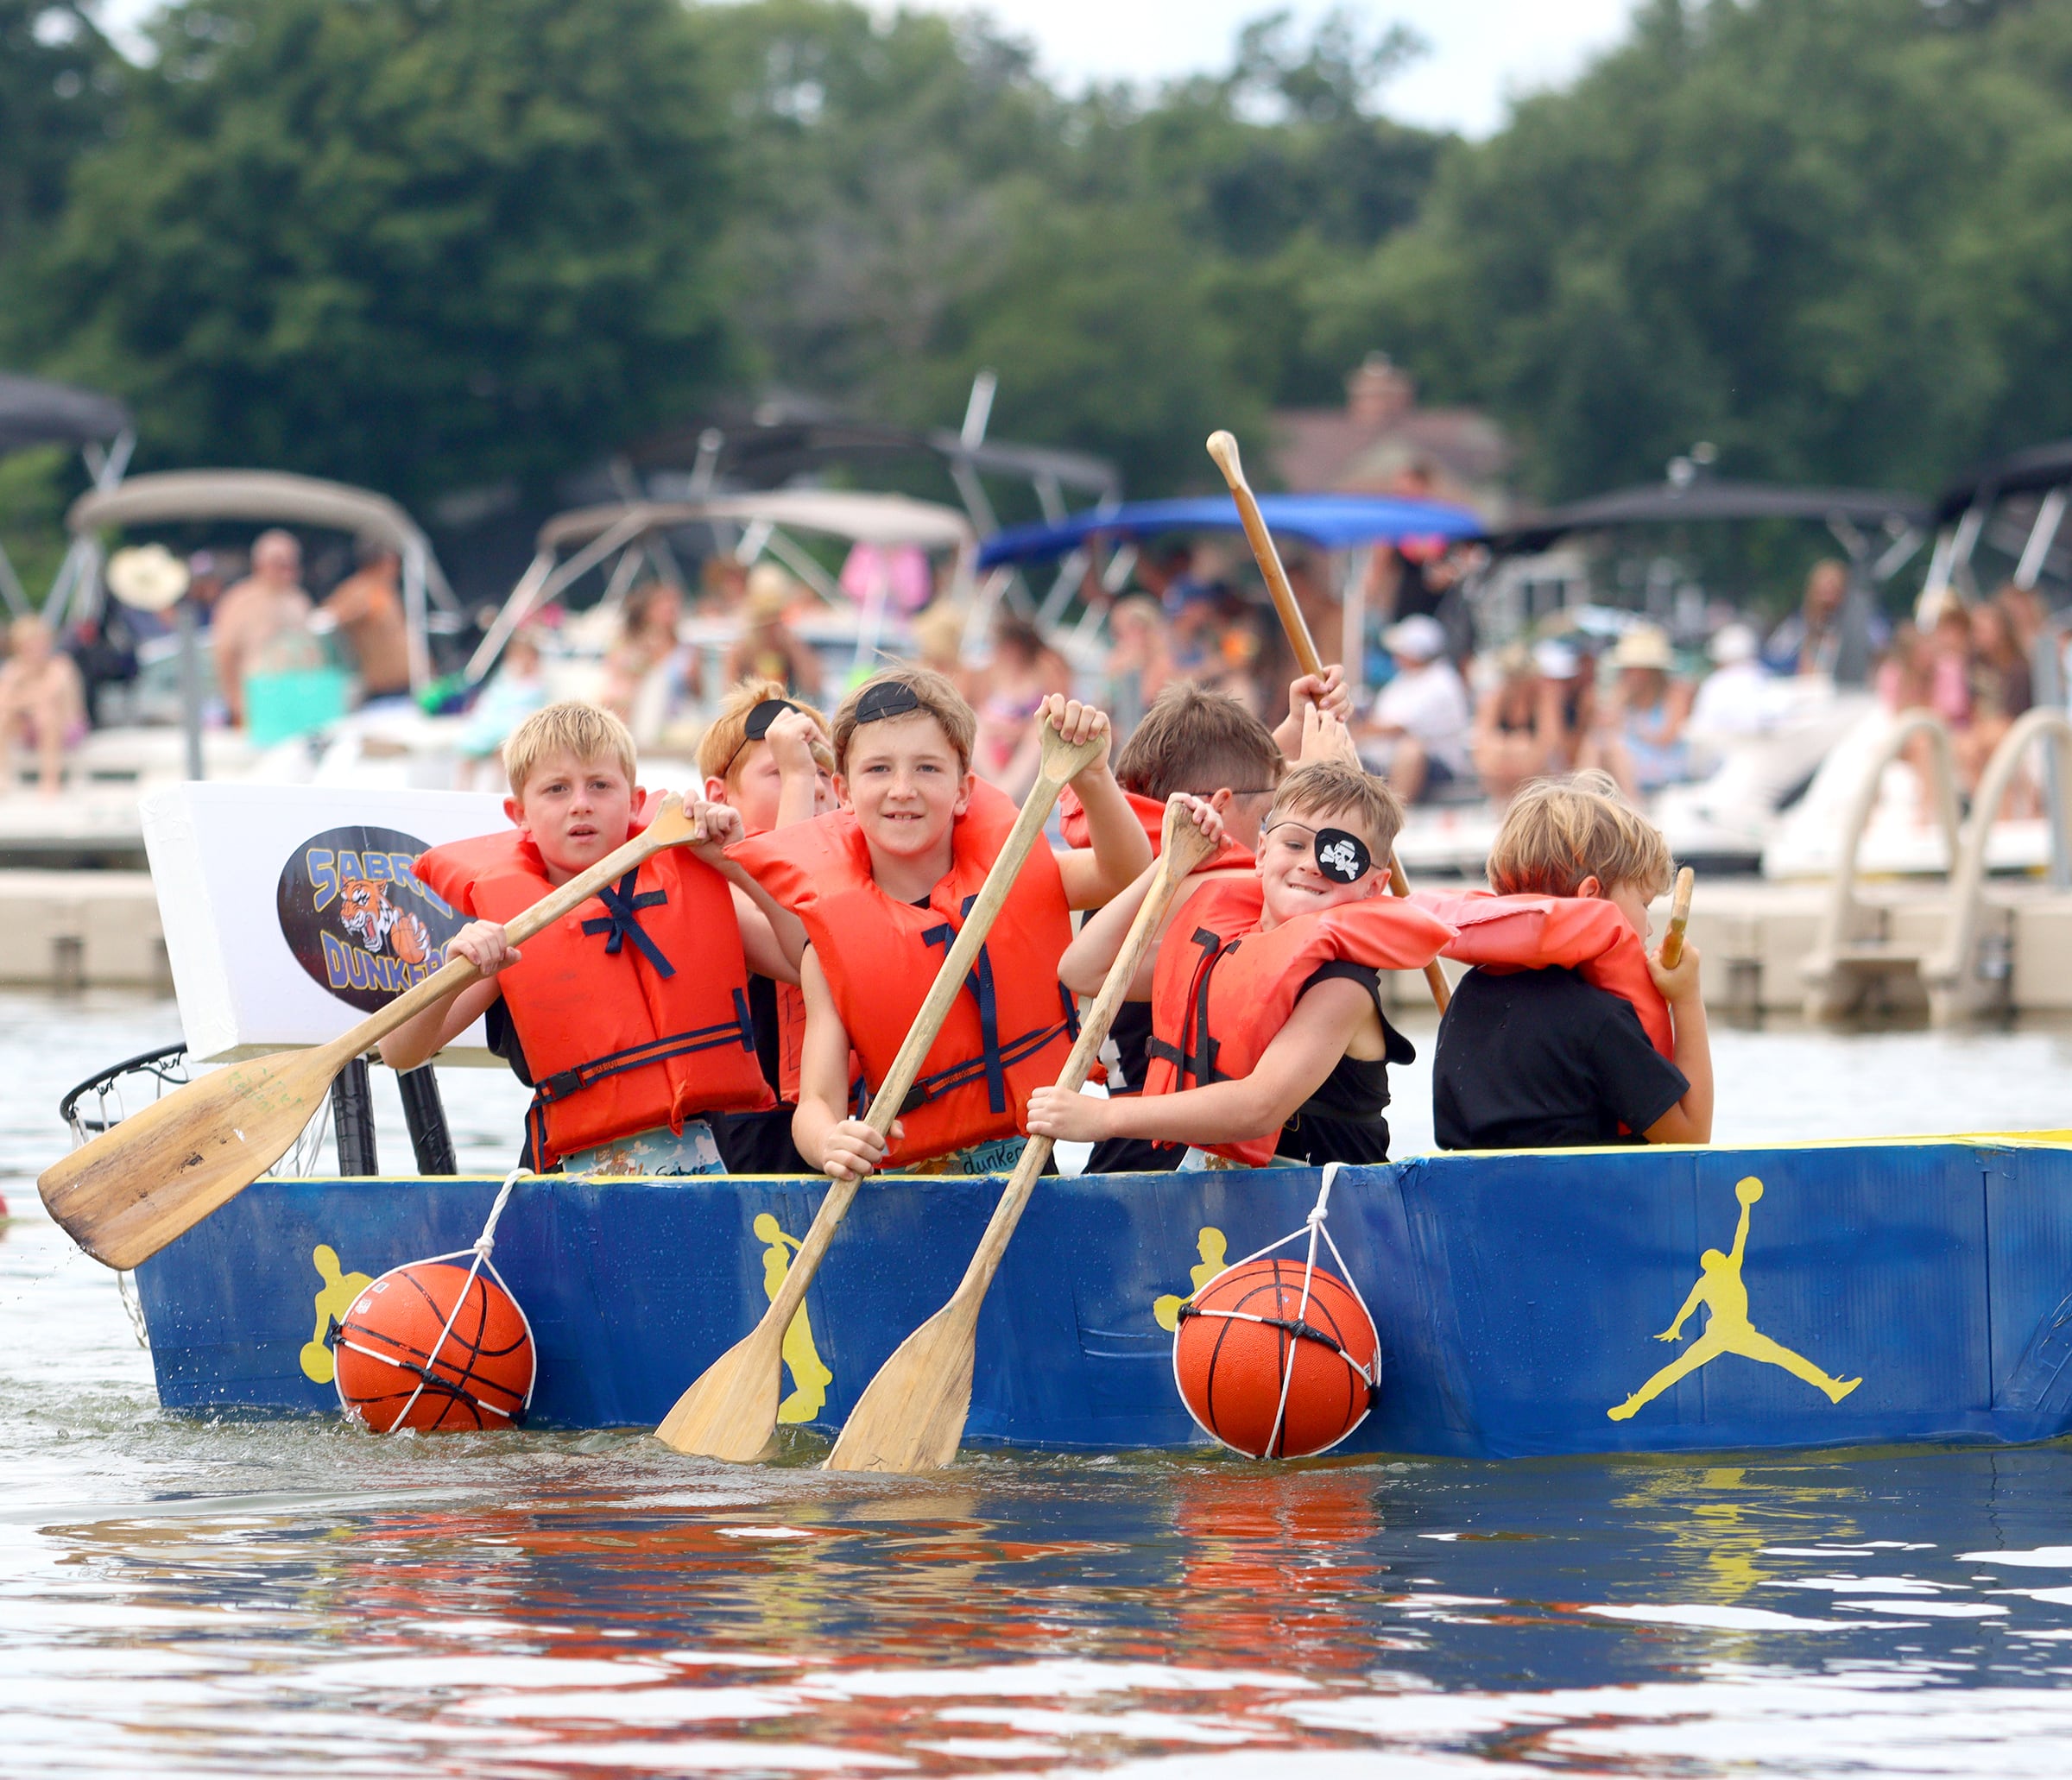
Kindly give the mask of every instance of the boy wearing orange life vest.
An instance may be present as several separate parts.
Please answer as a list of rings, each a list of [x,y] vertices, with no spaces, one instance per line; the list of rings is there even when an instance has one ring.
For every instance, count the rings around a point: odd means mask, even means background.
[[[1434,1071],[1435,1137],[1443,1148],[1532,1148],[1635,1143],[1708,1143],[1712,1129],[1714,1084],[1696,947],[1686,944],[1674,970],[1647,949],[1650,901],[1670,887],[1672,862],[1661,834],[1621,801],[1608,774],[1589,772],[1526,786],[1513,801],[1488,861],[1491,893],[1418,893],[1414,899],[1459,930],[1446,955],[1475,965],[1459,984],[1441,1026]]]
[[[836,808],[831,738],[825,716],[811,704],[787,697],[783,685],[772,679],[745,679],[730,693],[698,742],[698,761],[707,800],[738,810],[747,836],[812,819]],[[729,1173],[795,1176],[815,1171],[797,1152],[790,1127],[797,1106],[805,1006],[796,982],[750,972],[749,999],[760,1064],[778,1103],[767,1111],[730,1114],[715,1124],[715,1133]]]
[[[1085,813],[1091,848],[1056,853],[1039,845],[1020,871],[963,992],[957,997],[887,1142],[851,1111],[850,1051],[861,1061],[862,1103],[883,1080],[1018,813],[1012,801],[970,770],[976,716],[945,678],[924,669],[881,672],[843,701],[832,731],[843,811],[737,843],[730,853],[803,923],[809,944],[800,968],[808,1017],[793,1135],[800,1153],[827,1173],[855,1179],[881,1167],[946,1172],[1006,1172],[1020,1152],[1028,1094],[1058,1076],[1076,1029],[1075,1008],[1056,971],[1071,936],[1071,910],[1106,903],[1145,868],[1150,844],[1102,754],[1072,781]],[[1038,712],[1073,744],[1107,736],[1107,716],[1053,694]]]
[[[1031,1097],[1030,1130],[1060,1139],[1093,1140],[1125,1136],[1192,1146],[1181,1167],[1266,1164],[1279,1157],[1314,1164],[1387,1159],[1387,1064],[1411,1062],[1415,1052],[1381,1013],[1379,970],[1423,968],[1451,936],[1438,919],[1387,895],[1387,858],[1402,821],[1402,808],[1387,786],[1343,760],[1322,760],[1297,767],[1282,780],[1261,828],[1254,872],[1248,878],[1191,881],[1131,990],[1152,1003],[1154,1033],[1143,1094],[1105,1101],[1052,1087]],[[1151,873],[1086,925],[1061,966],[1064,981],[1083,994],[1098,990],[1151,884]],[[1222,819],[1199,799],[1187,800],[1203,831],[1221,839]]]
[[[768,1108],[774,1100],[757,1061],[748,994],[749,965],[772,976],[796,973],[776,936],[793,924],[748,884],[749,911],[738,914],[723,845],[740,833],[736,812],[700,805],[711,839],[699,847],[666,848],[517,950],[506,939],[505,923],[618,848],[643,824],[631,736],[618,718],[589,705],[562,702],[528,716],[504,745],[510,830],[430,849],[417,861],[417,874],[454,907],[475,918],[447,946],[477,966],[483,976],[423,1011],[382,1041],[382,1057],[398,1070],[416,1067],[482,1017],[492,1045],[536,1093],[527,1119],[526,1165],[593,1174],[677,1175],[723,1171],[710,1115]]]

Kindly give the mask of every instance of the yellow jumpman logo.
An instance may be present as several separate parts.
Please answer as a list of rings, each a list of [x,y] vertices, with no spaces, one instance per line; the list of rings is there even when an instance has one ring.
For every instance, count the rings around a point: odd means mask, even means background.
[[[1822,1391],[1836,1404],[1860,1384],[1860,1378],[1836,1380],[1799,1354],[1757,1331],[1749,1322],[1747,1293],[1741,1275],[1753,1206],[1765,1191],[1760,1180],[1747,1177],[1734,1189],[1741,1210],[1731,1254],[1708,1248],[1701,1257],[1702,1272],[1670,1328],[1654,1338],[1665,1342],[1681,1340],[1684,1322],[1703,1303],[1709,1313],[1704,1332],[1690,1349],[1654,1374],[1639,1391],[1607,1412],[1611,1420],[1624,1420],[1683,1378],[1726,1353],[1780,1367]]]
[[[1226,1269],[1227,1239],[1223,1232],[1215,1227],[1201,1227],[1197,1234],[1199,1264],[1190,1270],[1194,1291],[1198,1291],[1212,1278]],[[1185,1300],[1177,1295],[1167,1294],[1154,1299],[1153,1308],[1154,1321],[1167,1332],[1178,1331],[1179,1312]]]
[[[801,1302],[784,1337],[780,1352],[796,1387],[780,1406],[777,1420],[786,1424],[809,1423],[824,1404],[832,1374],[818,1354],[806,1305]],[[755,1237],[770,1246],[764,1250],[766,1296],[774,1301],[788,1272],[790,1253],[799,1247],[798,1240],[783,1234],[776,1218],[768,1212],[757,1215],[751,1226]]]

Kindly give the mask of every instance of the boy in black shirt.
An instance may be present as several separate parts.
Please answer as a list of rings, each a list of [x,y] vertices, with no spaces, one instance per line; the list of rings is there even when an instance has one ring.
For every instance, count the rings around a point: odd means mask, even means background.
[[[1687,944],[1674,970],[1649,950],[1648,902],[1668,888],[1672,864],[1661,834],[1620,801],[1608,774],[1588,773],[1529,786],[1514,799],[1489,856],[1488,879],[1499,898],[1517,899],[1521,914],[1544,912],[1539,951],[1488,950],[1460,983],[1441,1026],[1434,1068],[1435,1137],[1447,1149],[1565,1147],[1626,1143],[1709,1143],[1715,1089],[1696,949]],[[1562,905],[1549,899],[1598,899],[1623,919]],[[1673,1027],[1673,1060],[1649,1037],[1649,1023],[1665,1036]]]

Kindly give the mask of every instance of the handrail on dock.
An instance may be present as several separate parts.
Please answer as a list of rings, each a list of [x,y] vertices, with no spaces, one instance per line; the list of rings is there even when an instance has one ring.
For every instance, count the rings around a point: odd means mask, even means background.
[[[2056,806],[2051,811],[2052,881],[2065,882],[2072,863],[2066,855],[2067,835],[2072,833],[2072,723],[2063,710],[2038,706],[2022,715],[2000,741],[1982,773],[1954,869],[1945,944],[1921,963],[1921,977],[1930,994],[1932,1015],[1939,1022],[1974,1011],[1996,990],[1984,989],[1975,966],[1988,867],[1987,849],[1991,830],[2016,773],[2033,744],[2044,743],[2053,768],[2044,774],[2045,794]]]
[[[1807,1013],[1816,1018],[1840,1011],[1846,997],[1838,994],[1846,952],[1867,937],[1868,908],[1856,895],[1859,854],[1862,838],[1879,803],[1886,769],[1921,735],[1929,737],[1933,782],[1928,788],[1945,833],[1952,868],[1960,855],[1961,830],[1954,746],[1949,729],[1939,716],[1925,708],[1902,711],[1869,762],[1856,789],[1842,828],[1843,843],[1814,947],[1801,963],[1801,973],[1807,984]]]

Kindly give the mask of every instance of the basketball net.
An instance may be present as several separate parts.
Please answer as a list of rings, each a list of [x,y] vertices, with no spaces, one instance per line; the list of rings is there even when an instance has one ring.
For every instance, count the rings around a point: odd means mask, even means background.
[[[1335,1160],[1323,1165],[1317,1199],[1302,1226],[1227,1266],[1183,1303],[1178,1315],[1183,1319],[1196,1316],[1252,1322],[1282,1331],[1293,1341],[1311,1340],[1340,1356],[1363,1387],[1367,1406],[1332,1445],[1338,1444],[1357,1428],[1379,1398],[1381,1353],[1378,1343],[1373,1361],[1365,1367],[1355,1360],[1334,1335],[1306,1321],[1320,1239],[1336,1264],[1337,1275],[1373,1323],[1373,1316],[1327,1227],[1328,1202],[1336,1176],[1345,1165]],[[1305,1239],[1307,1243],[1300,1297],[1293,1317],[1275,1317],[1235,1310],[1196,1308],[1193,1301],[1229,1273]],[[1282,1439],[1288,1397],[1294,1370],[1292,1348],[1288,1362],[1283,1367],[1279,1397],[1264,1456],[1274,1456]]]
[[[349,1341],[341,1334],[338,1345],[391,1365],[406,1365],[419,1376],[417,1385],[386,1432],[390,1435],[403,1431],[408,1416],[427,1388],[454,1393],[458,1388],[435,1376],[433,1369],[479,1274],[485,1269],[515,1308],[525,1329],[528,1344],[537,1352],[528,1317],[493,1262],[494,1232],[518,1181],[534,1171],[521,1166],[510,1171],[501,1186],[479,1236],[470,1247],[431,1257],[410,1266],[426,1266],[469,1258],[468,1273],[432,1349],[421,1365],[414,1365]],[[470,1395],[466,1398],[477,1410],[520,1422],[528,1408],[537,1374],[536,1364],[523,1401],[514,1413]]]

